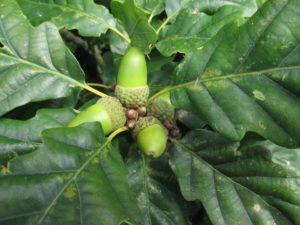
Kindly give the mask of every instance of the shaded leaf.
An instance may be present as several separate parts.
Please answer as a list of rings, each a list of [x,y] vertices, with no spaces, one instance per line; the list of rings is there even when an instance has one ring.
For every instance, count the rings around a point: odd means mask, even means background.
[[[240,7],[226,6],[221,8],[212,16],[207,15],[207,14],[193,10],[187,8],[180,11],[176,18],[175,22],[167,26],[163,29],[161,33],[161,37],[159,41],[156,45],[157,49],[163,54],[167,56],[171,55],[177,52],[186,53],[194,51],[196,49],[201,49],[206,42],[211,38],[225,25],[233,21],[239,20],[243,20],[241,16],[243,11]]]
[[[149,172],[152,170],[149,166],[144,155],[140,154],[136,154],[128,160],[127,166],[129,173],[129,183],[130,187],[134,190],[138,203],[143,215],[143,225],[158,224],[156,225],[163,224],[165,225],[170,224],[190,224],[184,214],[183,209],[181,203],[176,195],[156,179],[150,176]]]
[[[81,82],[84,78],[84,74],[75,58],[64,44],[56,27],[52,24],[46,23],[36,28],[31,27],[14,1],[4,0],[0,4],[0,41],[4,46],[0,51],[0,116],[16,107],[23,105],[29,102],[35,102],[44,100],[64,97],[72,95],[72,92],[79,90],[73,86],[82,86]]]
[[[104,33],[109,29],[117,32],[116,26],[116,22],[112,15],[109,13],[108,9],[101,5],[95,4],[93,0],[83,0],[85,1],[78,0],[68,1],[38,0],[17,0],[24,13],[34,25],[38,25],[46,21],[50,21],[60,28],[65,28],[69,30],[77,29],[81,35],[86,36],[92,36],[96,37]]]
[[[125,0],[124,3],[114,0],[112,3],[112,9],[113,15],[121,21],[128,34],[132,41],[132,45],[136,46],[142,49],[146,53],[148,53],[150,49],[149,48],[151,44],[155,43],[157,36],[155,30],[149,25],[148,20],[148,15],[139,8],[135,6],[134,1],[132,0]]]
[[[167,63],[166,65],[162,66],[161,70],[150,73],[149,74],[149,79],[148,84],[150,88],[150,95],[152,95],[170,84],[174,70],[175,65],[172,63]]]
[[[194,137],[188,136],[181,142],[178,141],[174,142],[171,154],[170,164],[178,179],[183,196],[189,201],[200,200],[202,203],[213,224],[241,224],[245,225],[250,224],[280,224],[284,225],[289,224],[294,224],[289,216],[282,210],[275,205],[272,205],[268,202],[254,190],[250,190],[242,185],[233,181],[231,178],[227,177],[209,164],[200,157],[202,150],[209,153],[209,149],[201,147],[213,143],[212,139],[207,141],[207,135],[213,137],[217,140],[217,135],[206,134],[208,131],[198,131],[198,138],[196,133],[190,134]],[[216,159],[220,162],[232,155],[232,147],[225,147],[229,144],[224,142],[225,140],[221,138],[218,145],[212,146],[214,154],[219,153],[222,159]],[[259,167],[253,168],[247,170],[250,174],[254,170],[263,175],[262,169],[267,167],[262,164]],[[277,185],[271,182],[267,188],[274,187]],[[253,181],[253,185],[264,185],[263,181],[259,184]],[[282,184],[278,184],[283,188],[287,188]],[[231,173],[234,174],[238,168],[237,168]],[[196,140],[196,144],[191,142]],[[269,167],[270,171],[274,168]],[[225,145],[219,144],[223,142]],[[228,151],[226,156],[225,151]]]
[[[271,1],[267,2],[258,12],[241,27],[231,25],[224,28],[210,41],[201,50],[188,54],[179,68],[175,82],[186,88],[176,90],[171,96],[172,101],[178,108],[182,108],[197,114],[206,121],[214,129],[223,135],[233,140],[241,140],[247,131],[252,131],[278,144],[285,146],[295,146],[300,144],[300,122],[297,118],[300,113],[299,95],[300,67],[299,55],[300,25],[299,19],[300,11],[300,2],[293,0],[280,0],[275,3]]]
[[[118,149],[111,145],[109,140],[105,139],[101,127],[94,123],[88,125],[72,128],[54,128],[43,131],[42,136],[44,145],[34,152],[14,159],[9,163],[7,175],[0,177],[0,200],[3,204],[0,208],[0,218],[1,224],[20,224],[25,225],[30,224],[92,224],[119,224],[123,221],[127,221],[132,224],[138,223],[140,213],[127,182],[127,173]]]
[[[299,212],[300,208],[300,199],[298,193],[300,190],[300,168],[299,164],[300,156],[300,149],[289,149],[281,147],[265,140],[259,141],[250,138],[249,140],[243,141],[241,145],[225,139],[218,134],[207,130],[199,130],[188,133],[183,139],[181,143],[187,148],[199,156],[211,165],[217,170],[229,177],[236,182],[258,194],[269,204],[281,211],[282,214],[294,224],[299,224],[300,220]],[[256,205],[256,209],[260,211],[259,205]]]
[[[9,119],[0,119],[0,163],[3,162],[16,155],[27,153],[38,148],[41,144],[41,139],[40,135],[42,131],[49,128],[60,127],[66,126],[71,119],[73,118],[74,114],[73,110],[65,108],[67,109],[42,109],[38,111],[35,117],[29,120],[25,121]]]
[[[193,130],[193,129],[202,128],[206,125],[206,122],[204,121],[196,115],[185,110],[181,110],[181,109],[176,112],[176,119],[186,126],[190,129]]]

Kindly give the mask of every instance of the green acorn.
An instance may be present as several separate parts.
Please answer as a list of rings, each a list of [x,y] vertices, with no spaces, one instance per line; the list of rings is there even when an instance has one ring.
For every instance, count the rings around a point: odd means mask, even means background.
[[[89,107],[82,111],[69,122],[68,126],[71,127],[77,126],[83,123],[90,122],[96,122],[96,121],[100,122],[103,129],[105,135],[106,135],[120,128],[124,125],[126,121],[126,117],[122,106],[120,102],[117,98],[109,96],[105,96],[98,100],[97,103]]]
[[[149,116],[153,116],[157,118],[162,122],[164,123],[167,120],[173,120],[175,113],[175,109],[170,100],[170,94],[171,93],[167,92],[166,93],[158,97],[151,102],[147,107],[147,113]]]
[[[167,131],[161,123],[160,121],[153,117],[144,117],[140,119],[139,119],[133,131],[133,135],[137,142],[139,149],[143,151],[146,155],[155,157],[156,158],[162,155],[164,152],[166,148],[168,136],[168,132]]]
[[[134,47],[130,47],[125,53],[121,61],[117,78],[117,84],[115,90],[115,94],[122,104],[128,108],[136,108],[145,105],[149,95],[149,88],[147,84],[147,67],[145,57],[143,53],[140,49]]]

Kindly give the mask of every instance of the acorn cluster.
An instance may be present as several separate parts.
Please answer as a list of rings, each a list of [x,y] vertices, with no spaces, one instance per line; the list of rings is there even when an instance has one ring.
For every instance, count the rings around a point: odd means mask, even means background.
[[[147,67],[145,57],[143,53],[140,49],[131,46],[125,53],[121,61],[117,78],[117,83],[115,89],[115,97],[111,96],[105,96],[98,100],[97,103],[89,107],[82,111],[70,121],[69,126],[76,126],[86,122],[100,122],[103,130],[106,135],[126,125],[132,132],[132,136],[136,141],[139,149],[143,151],[147,155],[154,157],[159,157],[164,153],[167,144],[168,136],[175,137],[180,136],[180,132],[174,121],[175,110],[170,101],[169,93],[162,95],[155,99],[148,105],[146,105],[149,95],[149,88],[147,82]]]

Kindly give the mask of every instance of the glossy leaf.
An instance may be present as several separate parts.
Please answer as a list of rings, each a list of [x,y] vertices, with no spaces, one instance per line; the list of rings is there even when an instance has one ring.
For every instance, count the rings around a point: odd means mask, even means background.
[[[74,114],[73,110],[65,108],[67,109],[42,109],[38,111],[35,117],[29,120],[25,121],[9,119],[0,119],[0,164],[5,161],[12,157],[20,154],[27,153],[36,149],[41,145],[41,139],[40,135],[43,130],[50,128],[58,127],[67,126],[68,122],[73,118]]]
[[[300,69],[299,53],[300,27],[300,2],[295,0],[282,0],[275,3],[269,1],[250,19],[243,26],[239,27],[232,25],[223,29],[200,50],[188,54],[179,68],[175,82],[182,88],[178,88],[172,95],[172,101],[178,108],[182,108],[197,114],[206,121],[214,129],[226,137],[236,140],[242,139],[246,132],[252,131],[278,144],[285,146],[297,146],[300,142],[300,122],[297,118],[300,113],[299,94],[300,77],[298,76]]]
[[[193,9],[201,9],[201,11],[211,14],[215,13],[220,7],[227,5],[233,5],[242,7],[244,10],[244,16],[251,16],[257,9],[257,5],[256,0],[230,0],[226,1],[220,0],[204,0],[200,1],[186,0],[166,0],[166,12],[168,16],[172,16],[182,9],[187,7]],[[262,4],[262,1],[260,1],[260,4]]]
[[[95,4],[93,0],[83,0],[85,1],[77,0],[68,1],[48,0],[17,0],[20,6],[25,14],[30,20],[34,25],[38,25],[46,21],[50,21],[60,28],[65,28],[70,30],[77,29],[81,35],[86,36],[93,36],[97,37],[104,33],[109,29],[116,31],[116,22],[112,15],[109,13],[108,9],[101,5]]]
[[[132,45],[136,46],[142,49],[146,53],[148,53],[150,49],[149,50],[150,45],[155,43],[157,36],[155,30],[149,25],[148,20],[148,15],[135,5],[133,0],[125,0],[123,3],[116,0],[112,1],[112,9],[113,15],[121,21],[128,34],[132,41]]]
[[[4,0],[0,4],[0,42],[5,46],[0,49],[0,116],[18,106],[24,105],[29,102],[33,102],[69,96],[75,91],[79,90],[73,86],[79,86],[84,78],[84,74],[76,60],[64,44],[56,27],[50,23],[46,23],[34,29],[27,21],[14,1]]]
[[[186,53],[191,52],[197,49],[201,49],[207,41],[211,39],[223,26],[231,22],[241,20],[242,22],[242,8],[238,7],[230,6],[226,6],[221,8],[212,16],[207,15],[207,14],[190,9],[184,9],[180,11],[176,18],[176,21],[170,25],[167,26],[162,30],[161,35],[162,36],[159,41],[156,45],[157,49],[163,54],[167,56],[171,55],[177,52]]]
[[[44,145],[34,152],[17,158],[10,162],[7,169],[8,173],[0,178],[0,199],[2,203],[0,207],[0,218],[1,224],[23,224],[54,224],[58,225],[69,224],[87,224],[96,225],[119,224],[123,221],[133,224],[138,224],[140,213],[132,193],[128,186],[126,169],[118,149],[111,145],[109,140],[104,138],[102,130],[98,124],[91,124],[73,128],[55,128],[42,131],[42,138]]]
[[[127,166],[129,173],[129,183],[130,187],[134,190],[140,208],[143,216],[143,225],[157,224],[158,225],[162,224],[166,225],[170,224],[189,224],[188,220],[184,214],[182,206],[179,204],[181,203],[176,195],[165,186],[149,174],[153,169],[149,167],[149,165],[145,156],[141,154],[136,154],[128,160]],[[167,201],[164,199],[168,199]]]
[[[289,160],[299,153],[292,153],[299,150],[291,150],[280,147],[274,145],[269,142],[261,142],[265,144],[250,145],[250,147],[246,145],[239,147],[239,143],[233,143],[212,132],[203,130],[199,130],[190,133],[184,137],[182,141],[175,141],[171,153],[171,159],[170,164],[178,179],[183,196],[190,201],[201,200],[206,211],[214,225],[223,224],[236,224],[237,220],[240,224],[291,224],[299,224],[299,214],[295,213],[299,210],[299,198],[297,194],[299,191],[299,166],[295,166],[299,157],[295,157],[293,163]],[[291,164],[287,165],[285,160],[288,160]]]

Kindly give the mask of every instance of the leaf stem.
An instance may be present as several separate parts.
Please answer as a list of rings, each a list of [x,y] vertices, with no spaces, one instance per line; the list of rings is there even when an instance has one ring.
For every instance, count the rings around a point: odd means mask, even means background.
[[[105,84],[91,83],[85,83],[90,86],[100,87],[108,90],[112,89],[112,86],[104,85]]]
[[[129,44],[131,44],[131,39],[129,38],[117,29],[113,27],[108,27],[122,38]]]
[[[163,29],[173,16],[173,15],[169,17],[161,24],[161,25],[157,30],[156,32],[158,36],[159,32],[160,34],[161,29]]]
[[[114,137],[120,133],[128,130],[128,127],[124,126],[125,127],[122,127],[118,129],[112,133],[108,136],[108,140],[110,140],[111,141]]]
[[[82,88],[87,90],[95,94],[96,95],[100,96],[101,97],[108,96],[102,92],[99,91],[89,86],[89,85],[78,82],[77,85]]]

